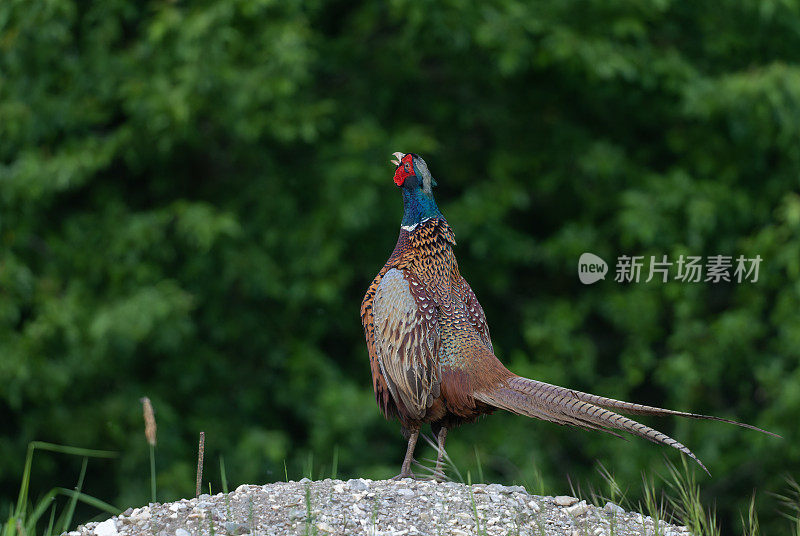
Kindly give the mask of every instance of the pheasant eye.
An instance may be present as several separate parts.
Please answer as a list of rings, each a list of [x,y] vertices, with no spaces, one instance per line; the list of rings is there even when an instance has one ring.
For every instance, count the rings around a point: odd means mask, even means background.
[[[407,162],[405,162],[404,165],[404,169],[406,172],[410,172],[411,171],[410,166],[411,165]]]

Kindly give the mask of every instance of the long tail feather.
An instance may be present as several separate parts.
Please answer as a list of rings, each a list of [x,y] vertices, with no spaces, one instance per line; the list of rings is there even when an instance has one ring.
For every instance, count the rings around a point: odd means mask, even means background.
[[[588,393],[577,391],[538,381],[521,377],[514,377],[509,380],[509,386],[527,393],[553,391],[566,396],[570,396],[592,404],[627,414],[662,416],[677,416],[695,419],[712,420],[727,423],[761,432],[781,439],[782,436],[755,426],[719,417],[685,412],[627,402]]]
[[[575,425],[585,428],[615,433],[608,429],[624,431],[659,444],[667,445],[684,453],[693,459],[709,474],[708,470],[692,451],[676,440],[654,429],[602,407],[580,399],[573,391],[556,386],[519,377],[513,377],[505,386],[475,393],[474,398],[487,404],[516,413],[565,425]]]

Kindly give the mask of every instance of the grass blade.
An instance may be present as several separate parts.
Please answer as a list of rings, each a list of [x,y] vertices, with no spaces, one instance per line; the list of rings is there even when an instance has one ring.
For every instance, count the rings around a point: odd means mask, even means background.
[[[85,448],[54,444],[40,441],[34,441],[29,444],[29,447],[32,446],[36,449],[71,455],[93,458],[114,458],[118,456],[118,452],[105,450],[89,449]]]
[[[51,536],[54,524],[55,516],[55,504],[53,504],[51,508],[51,512],[49,521],[48,526],[44,534],[44,536]]]
[[[25,510],[27,505],[33,456],[35,450],[41,450],[64,454],[95,458],[112,458],[117,457],[118,453],[111,451],[91,449],[62,445],[39,441],[32,441],[28,445],[20,490],[18,497],[17,504],[12,516],[3,532],[4,536],[14,534],[14,526],[17,522],[21,525],[26,518]]]
[[[228,494],[229,491],[228,488],[225,465],[223,457],[220,454],[220,474],[222,486],[223,493]]]
[[[155,459],[155,445],[149,445],[150,459],[150,469],[151,491],[151,502],[156,503],[156,482]]]
[[[84,493],[69,489],[63,488],[57,488],[58,493],[72,498],[73,497],[77,498],[77,500],[113,515],[117,515],[121,513],[121,509],[94,497],[88,495]]]
[[[62,526],[61,532],[65,532],[69,531],[77,501],[77,495],[73,495],[70,499],[65,514],[64,523]],[[78,481],[75,490],[78,494],[81,492],[83,484],[88,463],[88,458],[84,457]]]
[[[670,496],[669,501],[681,520],[690,530],[691,534],[700,534],[704,536],[718,536],[720,533],[717,521],[715,508],[705,509],[700,499],[700,489],[696,481],[693,470],[689,468],[685,457],[682,457],[682,472],[673,464],[667,460],[666,463],[670,478],[664,480],[675,494],[675,497]]]
[[[35,529],[39,519],[43,515],[47,508],[51,506],[56,507],[53,503],[55,497],[57,493],[54,488],[44,495],[39,501],[31,513],[26,515],[23,521],[27,534],[35,534]]]
[[[337,479],[338,465],[339,452],[338,451],[338,445],[334,446],[332,462],[331,473],[331,479]]]
[[[16,508],[12,518],[20,519],[23,513],[23,510],[27,502],[28,492],[30,481],[30,475],[32,463],[33,453],[35,449],[35,441],[28,444],[22,480]],[[4,532],[12,533],[13,529]]]
[[[474,451],[476,460],[478,475],[478,480],[480,483],[484,483],[484,479],[483,470],[482,464],[479,452],[477,446],[475,446]]]

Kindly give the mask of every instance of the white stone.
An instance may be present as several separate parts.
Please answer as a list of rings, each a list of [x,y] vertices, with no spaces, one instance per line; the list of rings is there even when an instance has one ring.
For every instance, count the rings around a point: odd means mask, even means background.
[[[151,516],[149,509],[141,509],[138,513],[134,512],[130,517],[131,520],[136,522],[149,520]]]
[[[587,504],[585,500],[578,503],[566,508],[565,507],[565,512],[570,515],[575,517],[580,516],[584,514],[589,510],[589,506]]]
[[[322,522],[321,522],[316,525],[319,530],[325,532],[332,533],[336,530],[335,529],[326,523]]]
[[[621,515],[625,513],[625,510],[620,506],[609,501],[604,505],[603,510],[609,513],[616,515]]]
[[[175,532],[175,536],[191,536],[189,532],[185,529],[181,528],[178,528]]]
[[[556,505],[565,507],[570,506],[578,502],[577,498],[569,496],[556,496],[554,499]]]
[[[540,505],[536,502],[535,501],[531,501],[529,502],[528,503],[528,507],[536,513],[538,513],[541,509]]]
[[[351,490],[356,491],[364,491],[368,489],[368,482],[363,479],[354,479],[347,482]]]
[[[409,497],[414,496],[414,494],[413,490],[406,488],[402,488],[396,491],[397,494],[405,497]]]
[[[115,521],[113,518],[104,521],[98,524],[94,529],[94,534],[97,536],[116,536],[118,533]]]

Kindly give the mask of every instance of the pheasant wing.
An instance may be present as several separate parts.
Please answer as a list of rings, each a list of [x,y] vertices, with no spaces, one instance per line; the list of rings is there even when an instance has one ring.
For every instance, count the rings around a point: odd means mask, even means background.
[[[377,404],[386,418],[390,418],[396,415],[396,406],[391,403],[391,395],[386,380],[383,375],[376,350],[373,306],[375,294],[384,275],[389,268],[385,266],[372,281],[363,299],[361,307],[361,317],[366,339],[370,363],[370,367]]]
[[[375,349],[377,359],[387,385],[401,413],[413,419],[421,419],[439,394],[440,372],[437,358],[440,338],[438,331],[436,306],[416,277],[410,272],[393,268],[386,272],[377,287],[372,305]]]

